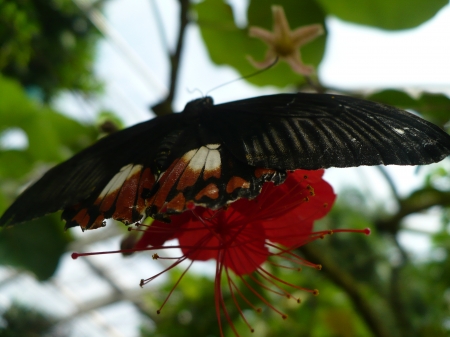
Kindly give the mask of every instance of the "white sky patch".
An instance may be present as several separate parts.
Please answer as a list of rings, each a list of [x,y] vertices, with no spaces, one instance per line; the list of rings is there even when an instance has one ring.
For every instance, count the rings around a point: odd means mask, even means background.
[[[22,150],[28,148],[29,143],[28,142],[28,138],[26,133],[22,129],[18,128],[9,128],[0,133],[0,149],[5,150]]]
[[[432,249],[432,241],[429,235],[438,232],[442,228],[440,211],[436,208],[434,208],[424,213],[416,214],[406,217],[404,220],[403,230],[399,231],[398,239],[400,243],[409,253],[414,258],[419,261],[426,261],[426,260],[439,258],[440,249]]]
[[[441,221],[441,216],[439,208],[434,208],[424,213],[420,213],[409,216],[405,219],[405,228],[414,231],[422,233],[429,234],[435,233],[441,230],[442,226]]]
[[[344,22],[336,18],[330,18],[327,23],[329,33],[326,54],[319,68],[319,74],[322,81],[329,86],[346,89],[365,89],[377,87],[422,87],[427,86],[450,93],[450,67],[448,66],[450,58],[450,6],[445,6],[433,19],[413,29],[392,32],[374,28]]]

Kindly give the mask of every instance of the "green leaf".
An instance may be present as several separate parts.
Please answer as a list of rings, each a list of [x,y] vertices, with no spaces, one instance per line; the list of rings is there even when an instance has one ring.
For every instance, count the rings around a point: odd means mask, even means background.
[[[336,16],[343,20],[365,25],[391,30],[407,29],[415,27],[431,19],[440,9],[448,4],[448,0],[375,0],[317,0],[330,15]]]
[[[442,94],[427,93],[423,93],[416,99],[413,98],[406,93],[398,90],[389,89],[370,95],[367,99],[395,106],[404,109],[409,109],[417,111],[427,119],[442,127],[450,120],[450,99],[446,96]]]
[[[0,151],[0,179],[10,178],[15,179],[19,179],[28,173],[33,164],[33,161],[27,153],[23,151],[13,150],[6,151]]]
[[[202,36],[212,61],[219,65],[228,65],[234,67],[243,77],[257,71],[246,58],[251,55],[255,60],[263,60],[267,47],[262,41],[248,36],[248,28],[239,28],[235,23],[231,7],[222,0],[205,0],[194,7],[197,13],[198,21]],[[255,25],[272,30],[273,19],[271,9],[271,5],[278,4],[284,7],[291,29],[314,23],[320,23],[324,25],[325,15],[321,8],[312,0],[307,0],[299,2],[294,2],[286,0],[278,1],[260,0],[262,1],[251,1],[248,10],[248,16],[249,26]],[[280,87],[285,87],[289,85],[302,85],[305,81],[304,77],[294,73],[286,63],[280,61],[276,66],[269,70],[247,79],[251,83],[259,86],[272,85]],[[307,64],[318,65],[323,57],[325,47],[326,37],[323,36],[306,45],[301,51],[303,61]]]
[[[25,87],[39,93],[39,96],[47,102],[58,92],[62,90],[79,90],[86,93],[97,91],[101,87],[92,70],[95,53],[95,46],[100,36],[99,32],[85,16],[80,8],[70,0],[46,1],[29,0],[25,1],[7,0],[2,0],[0,6],[0,39],[1,43],[0,54],[0,70],[2,74],[16,78]],[[101,2],[97,1],[94,7],[99,7]]]
[[[370,100],[379,102],[404,108],[407,107],[415,106],[416,104],[415,100],[408,94],[402,91],[392,89],[388,89],[372,94],[366,98]]]
[[[4,77],[0,77],[0,132],[10,128],[20,128],[25,132],[28,138],[28,148],[23,150],[24,155],[28,156],[25,160],[33,159],[37,161],[58,162],[64,159],[68,156],[67,147],[77,151],[93,142],[98,133],[94,127],[83,125],[78,122],[60,114],[45,106],[39,105],[29,99],[19,84],[15,81]]]
[[[114,111],[104,110],[99,113],[97,117],[96,124],[101,131],[108,133],[113,132],[119,130],[120,130],[126,127],[122,119],[117,116],[118,115],[113,112]]]
[[[57,215],[53,215],[38,219],[27,223],[15,225],[14,227],[5,228],[0,231],[0,263],[17,267],[28,270],[34,273],[39,280],[45,280],[52,276],[56,269],[61,255],[66,251],[66,247],[71,238],[67,233],[64,233],[63,227]]]
[[[447,96],[442,94],[428,93],[424,92],[417,100],[418,104],[418,111],[426,118],[430,120],[443,127],[446,123],[447,124],[450,118],[450,100]]]

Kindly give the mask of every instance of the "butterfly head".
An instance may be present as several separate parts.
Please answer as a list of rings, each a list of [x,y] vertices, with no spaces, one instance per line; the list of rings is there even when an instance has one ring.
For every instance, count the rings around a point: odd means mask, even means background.
[[[192,116],[196,116],[200,114],[201,112],[206,110],[210,107],[213,106],[213,98],[209,96],[207,96],[202,98],[196,99],[187,103],[182,113],[187,114]]]

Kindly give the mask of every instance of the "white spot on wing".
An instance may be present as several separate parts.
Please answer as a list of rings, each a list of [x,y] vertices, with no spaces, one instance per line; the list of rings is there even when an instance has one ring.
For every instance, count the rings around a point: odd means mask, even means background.
[[[211,150],[215,150],[219,148],[220,146],[220,144],[207,144],[206,147]]]
[[[393,128],[394,131],[399,134],[402,135],[406,132],[405,131],[401,129]]]
[[[188,166],[192,171],[196,172],[201,171],[205,164],[206,159],[209,151],[206,147],[202,146],[193,157],[190,161]]]
[[[120,170],[108,183],[102,191],[99,196],[99,198],[103,198],[107,195],[119,189],[122,185],[125,180],[126,180],[133,168],[133,164],[128,164],[120,169]],[[143,166],[137,165],[141,167]]]
[[[143,166],[141,165],[135,165],[130,172],[127,178],[127,179],[132,177],[134,175],[139,172],[143,169]]]
[[[219,151],[215,150],[210,150],[206,159],[205,167],[205,171],[213,171],[220,168],[221,164],[221,160]]]
[[[191,150],[183,155],[181,159],[185,161],[185,162],[189,162],[196,153],[199,150],[197,149],[193,149],[195,150]]]
[[[191,162],[190,161],[195,154],[197,153],[198,149],[194,149],[189,151],[182,156],[180,160],[181,160],[185,163]],[[166,172],[167,171],[161,171],[156,180],[157,182],[160,181],[163,176],[165,176]],[[170,172],[169,173],[170,175]]]

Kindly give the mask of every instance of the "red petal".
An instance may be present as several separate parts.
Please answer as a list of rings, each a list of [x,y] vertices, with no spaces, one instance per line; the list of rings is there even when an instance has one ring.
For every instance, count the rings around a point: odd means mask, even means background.
[[[135,246],[136,249],[140,249],[145,248],[150,246],[155,247],[161,246],[167,241],[174,238],[176,234],[180,229],[183,224],[190,219],[189,212],[184,212],[184,213],[171,217],[171,223],[165,223],[158,221],[153,221],[151,225],[147,227],[143,235],[140,239]]]
[[[241,275],[251,273],[267,259],[269,252],[265,245],[266,240],[281,244],[288,247],[297,247],[309,241],[313,226],[313,222],[328,213],[336,197],[330,185],[322,179],[323,170],[310,171],[298,170],[293,173],[289,173],[285,183],[279,186],[269,183],[264,185],[261,194],[253,200],[241,199],[231,204],[227,210],[214,211],[200,207],[194,209],[172,217],[172,224],[166,224],[156,221],[149,228],[135,247],[160,246],[166,241],[173,238],[178,238],[183,254],[191,260],[203,260],[216,259],[225,266],[231,268],[236,274]]]
[[[238,225],[232,222],[228,222],[227,212],[216,213],[212,219],[204,218],[204,222],[192,219],[183,226],[183,230],[177,232],[177,237],[179,241],[183,254],[192,260],[199,260],[203,261],[215,258],[218,262],[231,269],[238,275],[248,274],[252,272],[266,260],[269,252],[265,246],[265,240],[263,228],[259,224]],[[209,212],[201,211],[202,215]]]
[[[283,200],[286,204],[285,209],[285,213],[275,219],[268,221],[263,221],[263,225],[266,231],[266,238],[273,242],[279,243],[288,247],[297,247],[309,241],[309,237],[313,229],[313,225],[314,221],[326,215],[329,211],[336,197],[331,186],[321,178],[323,174],[323,170],[315,171],[302,171],[300,170],[288,176],[283,188],[285,196],[278,194],[282,190],[273,191],[270,196],[274,204],[279,200]]]

